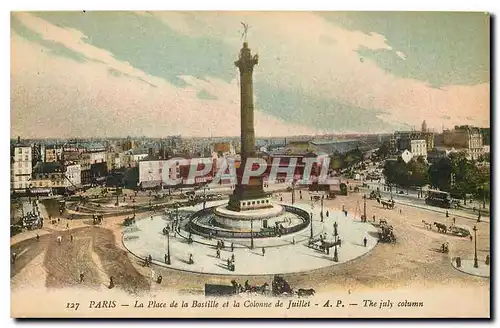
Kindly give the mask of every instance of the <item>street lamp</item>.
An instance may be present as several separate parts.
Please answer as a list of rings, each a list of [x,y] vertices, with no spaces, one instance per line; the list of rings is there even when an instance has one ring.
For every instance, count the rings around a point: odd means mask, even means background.
[[[206,205],[206,188],[207,188],[205,184],[203,190],[204,191],[203,198],[203,209],[205,209]]]
[[[362,222],[366,222],[367,221],[366,206],[366,193],[363,197],[364,201],[363,206],[363,215]]]
[[[170,230],[167,229],[167,255],[166,264],[169,265],[171,264],[170,255],[170,241],[169,243]]]
[[[475,224],[473,229],[474,233],[474,268],[478,268],[477,250],[477,236],[476,234],[477,228]]]
[[[338,251],[337,247],[338,237],[338,231],[337,229],[338,225],[336,221],[333,226],[334,226],[334,254],[333,261],[338,262]]]
[[[251,243],[250,248],[253,249],[254,247],[253,231],[253,219],[252,217],[250,221],[251,223],[251,232],[250,230],[251,236]]]
[[[311,202],[311,206],[310,221],[310,238],[312,241],[313,237],[313,218],[314,204],[315,203]]]
[[[321,217],[323,217],[323,207],[324,197],[324,193],[321,198]]]
[[[311,211],[310,216],[310,238],[312,241],[313,237],[313,220],[312,222],[313,217],[313,213]]]

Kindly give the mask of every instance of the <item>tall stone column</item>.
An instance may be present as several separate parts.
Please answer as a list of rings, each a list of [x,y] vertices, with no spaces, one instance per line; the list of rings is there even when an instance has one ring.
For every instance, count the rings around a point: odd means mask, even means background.
[[[255,156],[254,108],[253,99],[253,67],[258,64],[258,55],[252,56],[248,43],[244,42],[240,52],[238,60],[235,62],[235,66],[239,68],[240,74],[240,101],[241,123],[241,149],[240,153],[241,159],[241,164],[237,170],[237,183],[233,195],[230,197],[229,206],[230,210],[241,211],[240,201],[247,199],[252,199],[265,197],[263,186],[263,177],[251,178],[248,185],[241,184],[241,181],[245,165],[247,164],[247,159]]]

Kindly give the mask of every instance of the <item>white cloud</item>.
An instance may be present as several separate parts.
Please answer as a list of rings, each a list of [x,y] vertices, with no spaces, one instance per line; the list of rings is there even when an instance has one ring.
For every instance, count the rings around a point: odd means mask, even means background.
[[[378,116],[385,120],[404,122],[413,125],[426,119],[429,126],[437,128],[444,124],[448,126],[460,121],[463,117],[473,117],[469,124],[489,125],[489,83],[473,86],[449,86],[440,90],[430,87],[426,82],[407,78],[402,78],[385,71],[369,60],[360,60],[357,51],[362,48],[394,51],[384,36],[374,33],[366,34],[359,31],[351,31],[334,25],[313,13],[302,12],[270,13],[256,12],[206,13],[199,15],[192,13],[163,13],[156,13],[167,25],[180,33],[191,36],[197,36],[207,33],[213,37],[219,38],[235,48],[241,43],[237,32],[241,20],[251,24],[248,40],[251,48],[260,53],[260,67],[256,70],[264,72],[261,77],[266,82],[282,88],[293,90],[299,89],[312,96],[325,97],[366,109],[387,110],[387,114]],[[395,55],[406,61],[407,54],[400,51],[395,51]],[[441,117],[452,116],[452,121]],[[210,29],[204,29],[199,26],[210,26]],[[333,42],[325,42],[325,37]]]
[[[152,77],[128,65],[113,59],[93,47],[85,49],[86,54],[102,54],[91,58],[106,59],[105,64],[90,61],[81,63],[61,57],[49,55],[48,49],[27,40],[12,32],[11,37],[12,64],[11,69],[11,135],[27,137],[117,136],[132,135],[164,136],[175,134],[198,136],[231,136],[239,135],[239,93],[234,81],[230,84],[214,79],[200,80],[190,76],[181,76],[190,86],[186,88],[178,88],[161,79]],[[292,125],[256,110],[255,114],[256,134],[263,136],[298,134],[311,134],[315,132],[299,125]],[[156,87],[127,76],[113,76],[107,71],[111,67],[153,82]],[[218,98],[215,100],[199,100],[196,95],[200,90],[205,90]],[[66,45],[74,45],[73,41],[52,35],[45,35],[50,39],[64,40]],[[82,38],[76,32],[74,38]],[[71,49],[78,51],[78,47]]]
[[[134,122],[134,133],[148,135],[161,135],[187,132],[194,135],[224,134],[235,135],[239,133],[239,94],[236,79],[230,84],[207,76],[206,81],[187,76],[181,76],[190,86],[186,88],[177,88],[160,78],[151,76],[127,63],[117,60],[110,52],[85,43],[83,34],[77,30],[59,27],[28,13],[15,13],[16,17],[29,28],[41,34],[44,39],[60,43],[71,50],[103,63],[89,62],[81,64],[62,58],[49,56],[36,45],[12,34],[12,58],[13,130],[27,129],[31,126],[42,126],[47,135],[57,130],[70,136],[74,131],[112,135],[128,133],[127,122]],[[260,62],[254,78],[283,89],[299,90],[313,97],[324,97],[362,108],[389,111],[379,117],[389,122],[403,122],[412,125],[426,119],[429,127],[439,128],[441,124],[452,125],[471,117],[470,124],[489,125],[489,84],[470,86],[450,86],[435,90],[422,81],[397,77],[383,70],[370,60],[360,60],[357,51],[362,48],[394,51],[383,35],[343,29],[328,22],[313,13],[298,12],[274,13],[242,12],[199,13],[173,12],[142,13],[144,15],[156,15],[177,32],[190,36],[208,35],[222,40],[235,49],[235,57],[241,44],[240,20],[251,24],[248,37],[251,49],[260,53]],[[279,119],[256,111],[256,131],[260,135],[313,134],[312,128],[287,124]],[[138,80],[108,75],[108,67],[154,84],[156,89]],[[216,100],[199,100],[196,95],[202,89],[215,96]],[[55,121],[54,112],[65,119],[56,130],[51,124]],[[407,55],[395,50],[397,57],[405,60]],[[44,111],[47,119],[40,118],[39,111]],[[91,123],[91,128],[84,127],[83,120]],[[70,122],[76,116],[81,122]]]

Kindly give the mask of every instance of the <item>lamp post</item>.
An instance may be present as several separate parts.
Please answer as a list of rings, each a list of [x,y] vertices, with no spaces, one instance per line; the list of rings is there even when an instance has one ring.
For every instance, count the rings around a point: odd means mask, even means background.
[[[175,205],[176,215],[176,219],[178,225],[179,223],[179,219],[178,221],[179,215],[178,211],[179,207],[179,203],[176,202]]]
[[[363,197],[364,201],[363,206],[364,204],[363,209],[363,215],[362,222],[366,222],[367,221],[366,206],[366,193]]]
[[[324,193],[321,198],[321,217],[323,217],[323,209],[324,207],[323,208],[324,203],[323,205],[324,199]]]
[[[250,221],[251,223],[251,232],[250,230],[251,236],[251,243],[250,248],[253,249],[254,247],[253,231],[253,219],[252,217]]]
[[[203,198],[203,210],[205,210],[206,206],[206,187],[207,189],[206,185],[204,185],[203,190],[204,191]]]
[[[313,214],[311,211],[310,216],[310,240],[314,239],[313,238],[313,225],[312,227],[313,223],[312,218],[313,218]]]
[[[170,241],[169,243],[170,230],[167,229],[167,255],[166,264],[169,265],[171,264],[170,253]]]
[[[313,214],[314,208],[314,204],[312,201],[311,205],[310,222],[310,238],[312,241],[313,237]]]
[[[338,225],[336,221],[333,226],[334,226],[334,254],[333,261],[338,262],[338,251],[337,247],[338,237],[338,231],[337,229]]]
[[[293,181],[291,186],[292,190],[292,197],[291,204],[294,205],[295,199],[295,185]]]
[[[119,187],[117,183],[116,192],[116,201],[115,206],[119,206]]]
[[[476,234],[477,228],[475,224],[473,229],[474,233],[474,264],[474,268],[478,268],[477,250],[477,236]]]

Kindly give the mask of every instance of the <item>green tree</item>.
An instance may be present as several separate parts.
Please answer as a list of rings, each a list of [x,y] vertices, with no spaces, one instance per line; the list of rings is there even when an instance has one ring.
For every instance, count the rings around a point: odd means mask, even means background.
[[[378,157],[382,159],[388,158],[386,157],[389,156],[390,152],[390,150],[388,142],[384,142],[377,150],[375,153],[377,157]]]
[[[451,176],[453,172],[452,169],[452,162],[450,158],[446,157],[440,159],[434,164],[429,167],[428,172],[429,182],[433,187],[443,191],[450,191],[451,183]]]
[[[125,174],[124,180],[124,184],[127,189],[133,189],[135,190],[139,181],[139,169],[138,167],[134,167],[132,168],[128,168]]]
[[[393,184],[398,185],[404,187],[408,187],[411,185],[410,174],[409,169],[405,162],[400,158],[396,161],[387,161],[384,167],[383,172],[386,180],[389,184]]]
[[[410,161],[408,166],[411,173],[410,181],[412,186],[419,187],[423,187],[429,183],[429,178],[428,167],[423,157],[420,156],[415,160]]]

